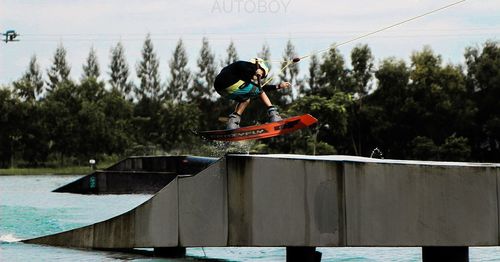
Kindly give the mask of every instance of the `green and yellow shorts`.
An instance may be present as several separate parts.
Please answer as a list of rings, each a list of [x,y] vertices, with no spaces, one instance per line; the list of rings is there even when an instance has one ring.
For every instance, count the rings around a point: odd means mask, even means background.
[[[222,96],[238,102],[242,102],[247,100],[249,99],[253,99],[259,96],[262,92],[261,88],[256,85],[252,83],[245,83],[244,81],[240,80],[234,84],[223,90],[217,90],[218,93]]]

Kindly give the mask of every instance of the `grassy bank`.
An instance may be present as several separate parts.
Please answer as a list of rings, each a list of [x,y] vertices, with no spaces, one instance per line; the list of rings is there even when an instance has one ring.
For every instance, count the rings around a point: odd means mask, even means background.
[[[87,166],[88,167],[80,167],[76,166],[74,167],[49,168],[16,168],[0,169],[0,175],[32,175],[53,174],[83,174],[90,173],[91,169]]]
[[[58,174],[62,175],[67,174],[87,174],[92,172],[89,166],[70,166],[66,167],[50,167],[28,168],[12,168],[0,169],[0,175],[35,175],[54,174]],[[108,163],[97,164],[97,169],[104,169],[110,166],[113,163]]]
[[[87,174],[91,172],[90,167],[86,166],[85,167],[81,166],[73,166],[69,167],[50,167],[28,168],[10,168],[0,169],[0,175],[44,175],[48,174],[67,175],[83,174]]]

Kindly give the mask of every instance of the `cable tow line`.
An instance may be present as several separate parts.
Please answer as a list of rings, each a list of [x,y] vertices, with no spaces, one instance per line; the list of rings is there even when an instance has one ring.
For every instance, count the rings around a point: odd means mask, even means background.
[[[296,57],[290,60],[285,60],[286,64],[280,69],[279,74],[281,74],[287,68],[291,65],[299,62],[304,59],[308,58],[316,54],[319,54],[349,43],[353,42],[360,39],[373,35],[392,28],[396,27],[409,22],[443,10],[462,3],[468,0],[461,0],[441,7],[427,12],[396,23],[379,29],[362,35],[356,37],[340,43],[339,44],[335,44],[327,48],[317,51],[311,53],[307,55],[300,57]],[[273,78],[271,77],[265,82],[264,82],[263,86],[268,84]]]

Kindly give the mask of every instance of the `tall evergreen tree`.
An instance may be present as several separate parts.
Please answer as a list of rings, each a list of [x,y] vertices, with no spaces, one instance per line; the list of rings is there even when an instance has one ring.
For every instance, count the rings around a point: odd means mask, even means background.
[[[309,88],[307,92],[311,93],[312,94],[316,94],[320,88],[319,83],[319,79],[321,75],[320,67],[320,63],[319,59],[317,55],[313,54],[310,59],[309,69],[308,86]]]
[[[222,61],[222,67],[224,67],[239,60],[239,57],[235,46],[233,41],[231,41],[227,49],[227,55],[226,59]]]
[[[258,53],[257,54],[258,57],[263,59],[268,62],[267,63],[270,70],[272,69],[271,56],[270,48],[268,44],[266,43],[264,43],[260,52]],[[271,77],[271,75],[268,76]]]
[[[111,61],[109,67],[110,71],[109,72],[110,79],[109,82],[112,88],[113,89],[117,90],[125,97],[129,96],[130,92],[132,88],[132,83],[129,82],[129,68],[128,64],[126,60],[124,47],[121,42],[118,42],[116,46],[111,49]]]
[[[268,67],[270,72],[268,76],[267,75],[268,80],[269,78],[273,78],[272,66],[271,53],[269,45],[266,43],[264,43],[260,52],[257,53],[257,57],[261,58],[266,61]]]
[[[213,95],[214,85],[215,78],[217,74],[217,68],[215,64],[215,56],[211,49],[207,38],[203,38],[202,43],[202,47],[200,51],[200,55],[197,61],[199,71],[195,75],[193,82],[193,86],[189,90],[188,94],[189,100],[194,101],[199,101],[203,99],[207,100],[211,99]]]
[[[98,79],[100,75],[100,68],[95,50],[92,46],[91,48],[86,61],[86,63],[82,65],[83,71],[81,78],[81,82],[78,87],[80,95],[84,102],[95,102],[101,100],[103,95],[105,92],[105,82]],[[90,107],[86,109],[93,110],[97,110],[99,107]]]
[[[187,93],[189,87],[191,74],[187,66],[188,62],[188,57],[186,52],[184,46],[182,39],[179,40],[173,54],[173,56],[169,63],[170,69],[170,79],[167,86],[164,97],[171,100],[179,102],[180,101],[185,100]]]
[[[97,80],[99,78],[100,74],[100,68],[95,50],[93,47],[91,47],[86,62],[87,63],[83,65],[83,73],[81,79],[83,81],[92,78]]]
[[[27,70],[19,80],[14,82],[13,84],[19,96],[27,101],[34,102],[39,95],[41,94],[44,84],[41,71],[40,72],[40,67],[37,61],[36,55],[33,55],[30,60],[30,62]]]
[[[134,116],[135,126],[137,127],[136,134],[136,139],[143,145],[158,145],[159,133],[160,129],[159,124],[160,119],[158,113],[161,108],[162,99],[161,94],[160,76],[158,72],[159,66],[159,61],[156,55],[150,35],[148,34],[144,42],[142,53],[142,59],[137,66],[137,74],[140,80],[140,85],[135,90],[135,94],[138,100],[137,104],[134,108]]]
[[[196,119],[198,119],[198,129],[211,129],[217,121],[218,115],[214,113],[216,107],[214,91],[214,84],[217,73],[217,66],[215,60],[215,55],[212,51],[209,45],[208,39],[203,38],[202,43],[202,47],[200,51],[200,55],[197,61],[197,63],[199,70],[195,75],[193,80],[193,84],[189,90],[188,95],[188,99],[196,104],[196,108],[202,115]],[[211,108],[210,112],[206,109]]]
[[[146,97],[153,100],[160,100],[161,85],[160,84],[160,76],[158,71],[159,67],[159,61],[155,52],[153,44],[149,33],[147,35],[143,45],[142,55],[142,59],[139,63],[137,67],[137,75],[140,80],[140,86],[136,90],[136,94],[138,99],[140,100]]]
[[[69,80],[69,75],[71,69],[66,59],[66,54],[67,54],[66,50],[61,43],[56,50],[53,59],[53,63],[49,70],[47,71],[49,80],[47,83],[48,87],[47,86],[48,91],[52,91],[56,88],[59,83]]]
[[[283,90],[282,99],[285,103],[289,103],[294,101],[297,96],[296,88],[293,88],[297,86],[298,82],[299,67],[297,63],[293,63],[289,64],[293,58],[297,57],[297,52],[296,54],[295,48],[291,40],[288,40],[283,54],[283,61],[280,68],[285,68],[280,74],[280,80],[283,81],[289,82],[292,84],[292,88]]]

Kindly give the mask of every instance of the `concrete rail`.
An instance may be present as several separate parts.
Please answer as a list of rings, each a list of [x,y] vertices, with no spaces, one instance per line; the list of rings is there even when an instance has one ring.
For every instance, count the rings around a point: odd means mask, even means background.
[[[387,160],[345,156],[256,155],[228,155],[194,176],[178,176],[146,203],[120,216],[82,228],[24,241],[30,243],[86,248],[125,248],[146,247],[165,248],[209,246],[281,246],[290,248],[356,246],[382,247],[389,246],[407,246],[440,247],[445,251],[447,247],[496,246],[500,245],[499,222],[499,186],[500,164],[494,164]],[[427,255],[432,257],[436,249],[428,249]]]

